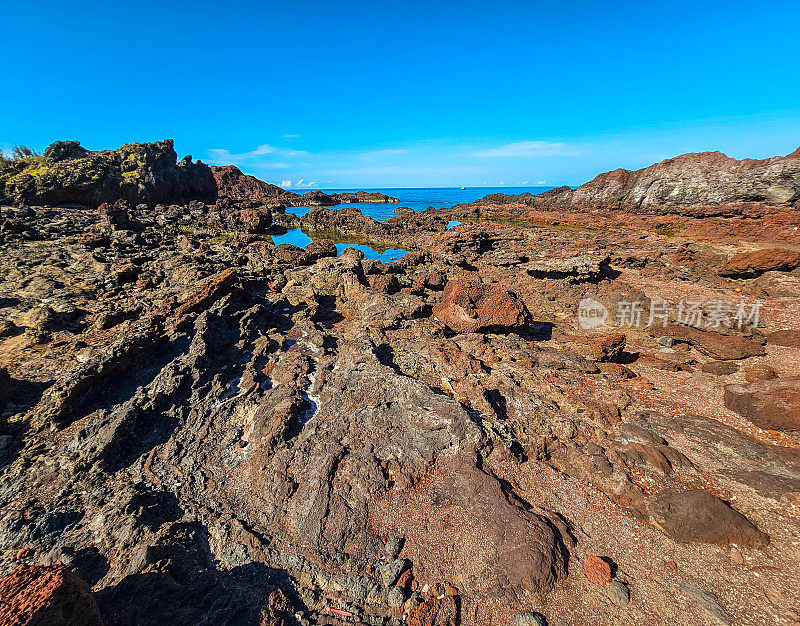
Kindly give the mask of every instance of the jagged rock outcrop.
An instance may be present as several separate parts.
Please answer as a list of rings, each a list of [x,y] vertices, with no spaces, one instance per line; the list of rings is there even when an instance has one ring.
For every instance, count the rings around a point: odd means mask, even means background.
[[[399,203],[398,199],[379,192],[356,191],[358,192],[349,192],[333,193],[329,196],[335,201],[334,204],[370,203]]]
[[[45,156],[7,162],[0,174],[0,193],[17,205],[53,205],[74,204],[95,207],[105,202],[111,203],[122,200],[135,204],[180,204],[195,200],[213,202],[217,197],[216,185],[210,168],[201,162],[192,162],[191,157],[185,157],[178,162],[172,139],[158,142],[125,144],[117,150],[87,151],[76,142],[55,142],[45,152]]]
[[[791,154],[764,159],[733,159],[719,152],[687,153],[635,171],[618,169],[600,174],[592,180],[574,189],[563,187],[536,195],[528,193],[517,195],[491,194],[472,204],[455,207],[456,212],[479,209],[483,206],[517,204],[536,209],[568,211],[602,209],[648,214],[672,213],[698,217],[746,215],[756,217],[772,212],[800,209],[800,148]]]

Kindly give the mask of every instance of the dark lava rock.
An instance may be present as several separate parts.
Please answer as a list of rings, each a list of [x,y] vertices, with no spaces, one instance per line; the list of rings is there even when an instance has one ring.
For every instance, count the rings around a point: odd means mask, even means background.
[[[680,491],[673,489],[667,489],[654,498],[647,508],[654,523],[673,539],[683,542],[693,542],[726,545],[735,544],[747,546],[766,546],[769,542],[769,536],[759,530],[743,515],[715,496],[705,491],[698,490]]]
[[[217,187],[210,168],[200,162],[193,163],[189,157],[178,163],[172,139],[158,142],[125,144],[117,150],[88,151],[81,148],[77,142],[57,142],[47,149],[45,157],[33,157],[20,160],[11,171],[4,171],[0,177],[0,187],[15,205],[50,205],[77,204],[95,207],[105,202],[110,203],[123,200],[136,204],[178,204],[193,200],[214,201],[217,196]]]

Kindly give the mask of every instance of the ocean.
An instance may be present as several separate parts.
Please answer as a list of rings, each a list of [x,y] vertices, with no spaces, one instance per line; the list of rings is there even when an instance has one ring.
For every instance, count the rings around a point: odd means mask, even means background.
[[[362,213],[382,222],[396,215],[395,210],[399,207],[406,207],[416,210],[424,210],[429,207],[444,208],[458,204],[469,203],[487,195],[495,193],[503,193],[511,195],[527,192],[537,194],[554,187],[527,187],[470,187],[463,189],[454,187],[438,188],[381,188],[365,190],[372,192],[379,192],[399,199],[399,203],[385,204],[362,203],[337,205],[331,208],[358,207]],[[383,250],[375,249],[368,245],[358,245],[343,243],[335,243],[340,255],[346,247],[354,247],[362,251],[366,258],[376,259],[386,262],[398,259],[407,251],[399,248]],[[275,244],[288,243],[303,247],[313,240],[300,229],[290,229],[286,234],[272,237]],[[301,216],[308,212],[309,207],[288,207],[285,211]],[[327,193],[355,192],[360,189],[322,189]],[[459,222],[450,222],[450,228]]]

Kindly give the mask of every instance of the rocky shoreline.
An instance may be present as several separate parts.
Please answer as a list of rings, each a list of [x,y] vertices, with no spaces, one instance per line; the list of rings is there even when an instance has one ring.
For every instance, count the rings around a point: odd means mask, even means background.
[[[0,620],[8,623],[139,624],[188,623],[412,625],[789,624],[800,622],[800,517],[800,155],[737,162],[715,152],[677,157],[637,172],[612,171],[575,190],[561,189],[537,196],[489,196],[469,205],[401,214],[379,223],[355,208],[331,209],[328,204],[393,201],[373,194],[293,194],[229,167],[213,167],[177,157],[170,141],[88,153],[75,142],[57,142],[41,156],[0,168],[0,311],[0,576]],[[407,255],[390,263],[370,260],[353,248],[337,256],[335,232],[407,248]],[[321,235],[305,248],[274,244],[271,237],[296,226]],[[285,212],[286,206],[313,206],[302,218]]]

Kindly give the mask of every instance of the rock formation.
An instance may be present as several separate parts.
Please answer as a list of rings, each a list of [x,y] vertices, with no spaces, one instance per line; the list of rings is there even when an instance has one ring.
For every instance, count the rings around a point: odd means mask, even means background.
[[[493,194],[476,202],[475,206],[518,203],[533,208],[549,210],[586,210],[603,209],[645,214],[659,214],[670,213],[699,217],[744,215],[755,218],[770,212],[800,209],[800,148],[790,154],[761,160],[751,159],[736,160],[718,152],[689,153],[675,157],[636,171],[618,169],[604,173],[575,189],[563,187],[536,195],[527,193],[516,196]]]
[[[785,261],[799,245],[800,212],[771,199],[730,218],[680,215],[673,204],[662,205],[668,215],[576,211],[483,199],[466,222],[447,230],[448,209],[403,213],[380,223],[354,208],[315,207],[301,219],[279,208],[301,200],[230,167],[209,169],[216,191],[207,199],[148,201],[123,195],[124,184],[109,188],[47,185],[55,199],[82,188],[87,206],[2,205],[0,214],[0,622],[15,623],[366,625],[467,626],[534,624],[788,623],[798,620],[800,577],[796,508],[800,500],[800,446],[797,412],[800,341],[798,270]],[[72,142],[49,147],[45,169],[68,163],[117,163],[118,154],[88,153]],[[364,240],[409,251],[393,262],[370,260],[353,247],[339,254],[335,244]],[[314,241],[304,248],[272,241],[289,226],[303,226]],[[746,166],[775,177],[779,188],[790,159]],[[167,193],[166,178],[150,171],[137,194]],[[685,173],[670,165],[659,170],[691,179],[692,158]]]

